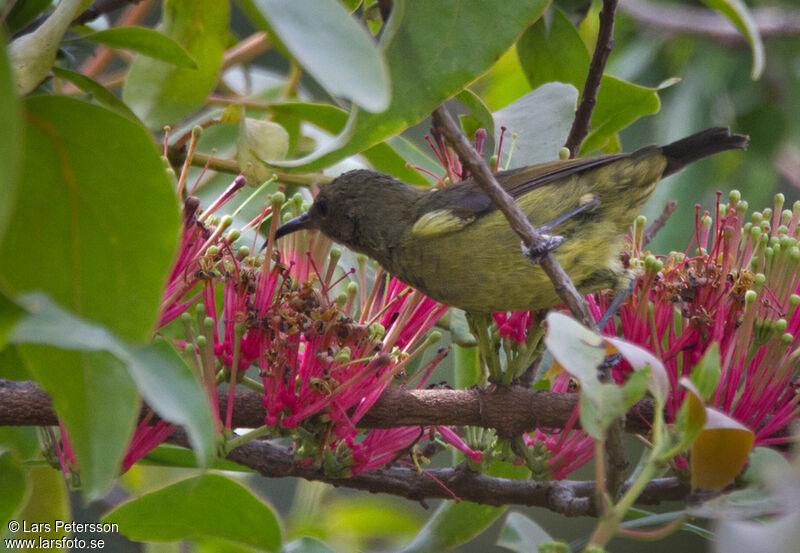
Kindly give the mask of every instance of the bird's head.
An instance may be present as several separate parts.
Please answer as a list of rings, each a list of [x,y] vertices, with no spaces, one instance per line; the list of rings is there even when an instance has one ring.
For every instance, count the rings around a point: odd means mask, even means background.
[[[307,212],[285,223],[276,230],[276,239],[299,230],[319,230],[333,240],[372,257],[381,258],[376,254],[402,232],[403,215],[419,194],[413,187],[386,174],[369,170],[354,170],[343,174],[321,189],[314,202]]]

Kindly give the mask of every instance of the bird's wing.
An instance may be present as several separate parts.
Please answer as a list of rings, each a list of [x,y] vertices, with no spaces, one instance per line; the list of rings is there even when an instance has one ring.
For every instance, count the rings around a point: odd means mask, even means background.
[[[422,236],[431,236],[459,230],[470,224],[478,218],[490,213],[497,208],[472,177],[462,182],[450,185],[420,198],[420,213],[412,230],[416,234]],[[513,198],[517,198],[531,191],[589,169],[596,168],[618,159],[629,156],[631,154],[611,154],[591,158],[554,161],[500,172],[495,175],[499,183]]]

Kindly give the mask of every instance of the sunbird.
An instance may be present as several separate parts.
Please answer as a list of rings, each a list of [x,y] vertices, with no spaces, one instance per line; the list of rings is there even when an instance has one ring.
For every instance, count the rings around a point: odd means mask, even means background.
[[[374,170],[351,170],[322,187],[308,211],[277,228],[276,239],[302,229],[317,229],[336,242],[374,259],[391,274],[434,300],[475,313],[543,309],[562,303],[546,273],[522,254],[520,238],[472,177],[434,190],[423,190]],[[535,227],[541,227],[567,213],[579,212],[554,226],[552,232],[566,239],[553,253],[581,293],[624,288],[631,278],[619,260],[626,234],[639,210],[661,179],[678,171],[690,163],[730,149],[745,149],[750,137],[732,133],[725,126],[705,130],[664,146],[649,145],[633,152],[548,162],[499,172],[495,176]],[[593,204],[581,212],[581,205]]]

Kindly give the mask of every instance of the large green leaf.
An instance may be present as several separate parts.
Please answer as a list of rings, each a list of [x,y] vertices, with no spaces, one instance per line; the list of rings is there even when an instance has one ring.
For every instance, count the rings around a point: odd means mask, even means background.
[[[505,168],[509,160],[508,168],[515,168],[558,159],[558,152],[565,142],[572,124],[578,95],[576,88],[569,84],[551,82],[542,85],[498,111],[494,115],[496,137],[498,141],[501,127],[506,127],[505,145],[501,154],[501,168]],[[512,141],[512,135],[516,135],[513,154],[508,161],[509,149],[507,145]]]
[[[78,40],[98,43],[115,48],[129,49],[153,58],[184,68],[196,69],[197,65],[187,51],[174,39],[154,30],[140,27],[117,27],[81,36]]]
[[[360,113],[351,132],[346,129],[336,140],[305,158],[280,164],[308,169],[325,167],[338,160],[364,150],[422,120],[442,102],[456,94],[499,59],[525,28],[538,18],[549,4],[549,0],[509,0],[500,3],[492,2],[454,1],[443,4],[418,0],[394,1],[392,15],[380,41],[390,70],[392,92],[390,108],[379,114]]]
[[[274,0],[256,0],[255,4],[269,23],[270,27],[297,61],[332,95],[345,97],[370,112],[380,112],[388,108],[390,97],[389,73],[381,51],[375,44],[369,33],[336,1],[309,3]]]
[[[137,117],[123,101],[97,81],[81,73],[53,66],[52,71],[56,77],[67,80],[85,92],[91,95],[93,99],[118,113],[135,121],[139,121]]]
[[[191,444],[197,455],[199,464],[206,467],[212,460],[215,452],[215,427],[211,411],[200,384],[181,358],[167,342],[159,341],[153,344],[131,350],[128,360],[128,368],[142,395],[148,403],[162,418],[186,428]]]
[[[15,328],[10,340],[19,344],[37,344],[58,347],[65,357],[74,356],[74,352],[108,352],[114,356],[109,363],[109,371],[119,381],[86,379],[86,387],[115,386],[126,389],[133,378],[142,396],[158,415],[172,423],[184,426],[201,465],[208,465],[215,453],[215,428],[207,400],[199,383],[181,359],[166,342],[139,347],[129,347],[105,328],[82,320],[64,311],[43,296],[31,294],[24,303],[30,314],[24,317]],[[104,394],[78,387],[58,386],[57,379],[51,378],[51,370],[59,371],[62,367],[53,359],[47,359],[53,366],[40,363],[31,370],[35,377],[42,375],[47,379],[40,382],[54,398],[57,411],[64,419],[72,437],[73,431],[69,421],[62,413],[60,405],[71,406],[94,399],[103,404],[95,410],[90,403],[85,411],[79,414],[85,418],[72,423],[84,426],[106,424],[108,420],[118,420],[113,415],[115,404],[111,403],[111,419],[103,409]],[[122,409],[131,403],[138,414],[137,394],[132,397],[116,398]],[[122,376],[113,371],[119,362],[127,372]],[[103,441],[92,435],[99,447],[103,447]],[[73,365],[78,369],[83,357]],[[108,399],[114,398],[114,394],[109,392]],[[121,433],[125,428],[117,428]]]
[[[139,56],[133,63],[127,77],[123,91],[123,99],[149,127],[158,128],[166,124],[174,124],[201,107],[216,84],[228,36],[229,3],[216,0],[200,0],[189,2],[178,0],[167,0],[164,4],[161,32],[181,45],[196,62],[197,69],[184,68],[149,57]]]
[[[156,321],[160,298],[176,246],[180,220],[177,203],[158,151],[144,128],[128,119],[101,107],[65,97],[41,96],[27,99],[25,117],[26,125],[21,176],[22,190],[14,204],[10,224],[0,247],[0,253],[7,262],[0,265],[0,278],[10,291],[43,290],[59,303],[87,319],[100,322],[124,339],[142,341],[148,339]]]
[[[100,351],[66,351],[52,346],[20,344],[19,348],[29,370],[36,380],[53,398],[54,408],[66,427],[80,472],[82,489],[89,500],[99,499],[107,491],[117,476],[138,416],[139,404],[135,384],[128,374],[123,363],[109,353]]]
[[[19,108],[5,47],[0,49],[0,121],[3,121],[3,131],[0,135],[0,243],[3,236],[17,190],[17,184],[23,135],[23,130],[19,114]],[[5,42],[5,34],[0,28],[0,41]]]
[[[555,10],[549,28],[542,19],[529,28],[517,44],[517,51],[521,65],[532,87],[537,87],[547,82],[558,81],[574,85],[578,90],[582,90],[587,76],[591,57],[576,28],[560,10]],[[586,153],[606,146],[613,135],[640,117],[657,112],[660,106],[656,90],[639,86],[607,75],[602,78],[596,106],[592,115],[590,131],[582,145],[581,152]]]
[[[181,481],[123,504],[104,517],[103,522],[118,524],[121,533],[134,540],[149,541],[173,541],[182,539],[207,537],[222,538],[268,551],[278,551],[282,542],[280,526],[273,510],[240,484],[217,474],[206,474]]]

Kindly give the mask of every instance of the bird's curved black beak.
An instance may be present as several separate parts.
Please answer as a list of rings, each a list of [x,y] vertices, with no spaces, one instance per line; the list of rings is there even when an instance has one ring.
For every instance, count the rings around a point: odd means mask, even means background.
[[[299,216],[292,219],[283,224],[276,230],[275,235],[276,240],[295,231],[314,228],[314,222],[312,218],[309,214],[309,212],[305,212]]]

